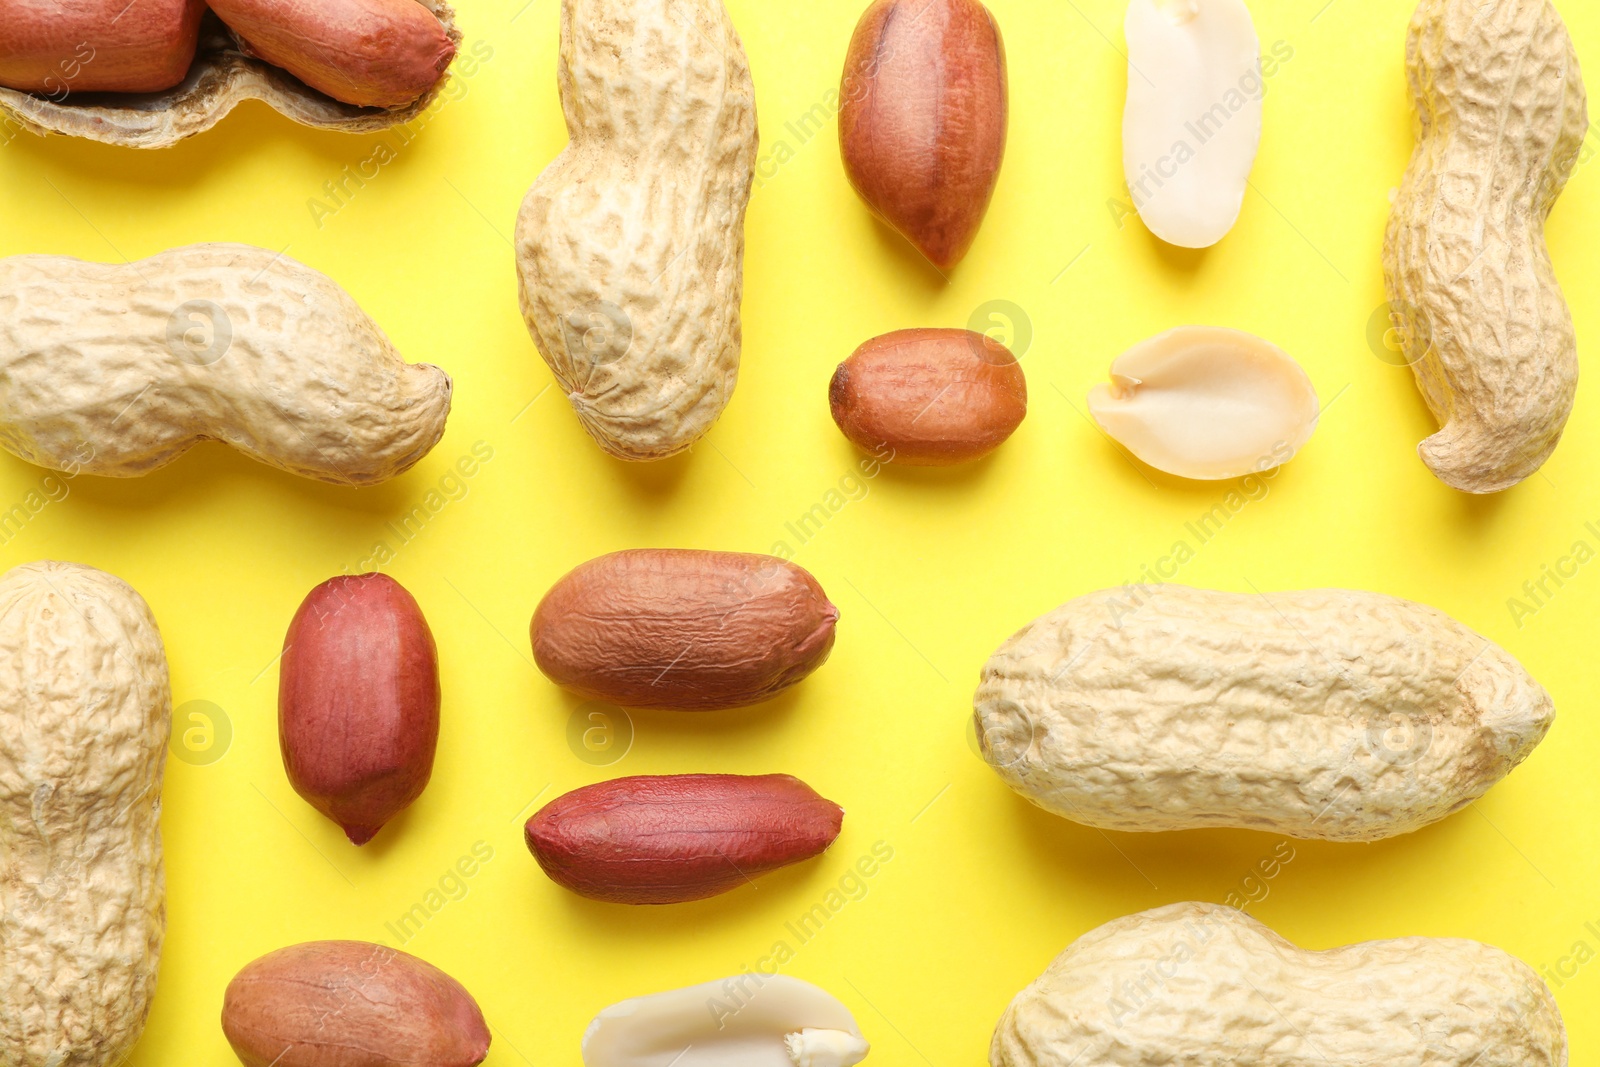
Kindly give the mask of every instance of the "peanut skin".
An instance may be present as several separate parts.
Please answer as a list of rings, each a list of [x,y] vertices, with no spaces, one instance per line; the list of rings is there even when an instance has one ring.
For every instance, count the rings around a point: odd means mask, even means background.
[[[829,385],[830,412],[845,436],[860,447],[891,462],[909,465],[950,465],[982,457],[1004,443],[1026,415],[1027,385],[1019,363],[1007,348],[984,335],[959,329],[908,329],[869,339],[838,367]]]
[[[1573,405],[1579,373],[1574,325],[1546,247],[1543,227],[1576,164],[1588,127],[1586,94],[1574,47],[1560,16],[1548,0],[1422,0],[1412,21],[1406,47],[1408,77],[1417,115],[1417,146],[1394,202],[1382,256],[1391,314],[1424,399],[1440,428],[1417,449],[1425,465],[1445,484],[1468,493],[1494,493],[1509,488],[1536,472],[1556,448]]]
[[[840,92],[839,135],[844,167],[852,185],[871,210],[906,237],[938,268],[945,271],[960,261],[971,246],[990,202],[1004,152],[1008,112],[1005,52],[994,16],[977,0],[876,0],[861,17],[848,49]]]
[[[741,707],[769,699],[803,679],[825,661],[832,647],[838,613],[814,578],[802,568],[767,555],[686,550],[635,550],[613,553],[582,564],[557,582],[539,604],[529,628],[537,666],[555,683],[584,696],[625,706],[687,710],[710,710]]]
[[[204,0],[6,0],[0,7],[0,85],[60,100],[73,93],[96,92],[145,93],[163,91],[183,81],[197,50],[200,21],[207,7]]]
[[[392,109],[406,106],[428,91],[443,77],[457,49],[437,17],[415,0],[209,0],[210,7],[245,43],[248,51],[294,74],[311,87],[347,104]]]
[[[476,1002],[456,980],[425,961],[384,946],[356,941],[322,941],[295,945],[274,951],[245,966],[226,987],[221,1023],[228,1042],[245,1067],[473,1067],[486,1057],[492,1037]]]
[[[707,898],[739,887],[756,875],[818,855],[832,843],[841,829],[843,810],[789,775],[744,776],[715,774],[624,777],[575,790],[546,805],[526,823],[525,836],[528,847],[551,880],[580,895],[608,902],[634,904],[669,904]]]
[[[155,988],[166,923],[161,815],[163,771],[172,715],[164,645],[148,606],[131,587],[105,572],[73,563],[39,562],[16,567],[0,578],[0,921],[0,1063],[8,1067],[113,1067],[124,1062],[141,1035]]]
[[[353,845],[366,844],[382,826],[421,795],[430,778],[439,729],[440,687],[435,641],[415,599],[395,580],[376,573],[332,578],[311,591],[290,623],[280,663],[279,724],[281,754],[289,780],[301,797],[343,828]]]
[[[1180,903],[1113,920],[1073,941],[1006,1009],[994,1032],[990,1054],[991,1067],[1159,1067],[1225,1063],[1248,1067],[1370,1067],[1567,1067],[1566,1029],[1552,993],[1526,964],[1496,948],[1470,940],[1422,937],[1363,942],[1319,951],[1301,949],[1242,912],[1216,904]]]

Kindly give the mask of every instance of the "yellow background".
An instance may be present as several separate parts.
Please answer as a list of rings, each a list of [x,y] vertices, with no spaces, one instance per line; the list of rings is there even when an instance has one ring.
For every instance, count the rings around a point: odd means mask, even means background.
[[[152,603],[169,649],[175,705],[209,701],[228,717],[232,743],[211,763],[169,759],[165,806],[170,926],[156,1003],[133,1066],[233,1063],[217,1022],[224,984],[244,962],[281,945],[316,938],[379,939],[481,841],[494,854],[405,946],[463,981],[494,1027],[491,1066],[577,1064],[580,1033],[613,1000],[735,973],[789,941],[787,972],[825,986],[853,1008],[881,1066],[980,1064],[1001,1009],[1068,941],[1107,919],[1175,900],[1257,897],[1251,913],[1307,947],[1413,933],[1494,942],[1555,978],[1578,1064],[1600,1057],[1600,963],[1576,964],[1575,942],[1600,950],[1600,722],[1595,675],[1600,563],[1584,567],[1535,612],[1517,620],[1507,602],[1581,541],[1600,549],[1600,428],[1587,379],[1563,444],[1541,474],[1496,499],[1468,499],[1433,480],[1413,452],[1432,427],[1407,370],[1367,334],[1383,302],[1379,256],[1388,203],[1412,145],[1402,46],[1411,4],[1397,0],[1252,0],[1263,48],[1284,41],[1294,53],[1269,82],[1262,149],[1238,228],[1204,255],[1166,250],[1110,204],[1123,194],[1118,133],[1125,83],[1120,0],[992,0],[1008,49],[1012,105],[1007,153],[993,204],[972,252],[946,282],[866,213],[845,183],[832,118],[808,137],[800,120],[831,98],[862,0],[729,0],[758,88],[763,170],[748,212],[744,360],[732,406],[691,454],[647,467],[605,458],[579,427],[522,327],[509,239],[523,191],[566,141],[555,89],[558,0],[461,0],[464,52],[481,58],[411,136],[314,133],[252,102],[206,134],[159,153],[19,133],[0,148],[0,253],[51,252],[117,262],[193,241],[246,241],[280,250],[340,280],[412,360],[438,363],[455,377],[457,399],[443,443],[415,469],[383,487],[356,491],[303,482],[211,444],[138,481],[79,478],[0,547],[7,565],[47,556],[90,563],[125,577]],[[1258,876],[1280,839],[1261,833],[1102,834],[1045,814],[1013,795],[975,755],[968,720],[978,668],[1007,634],[1075,594],[1140,578],[1231,486],[1181,483],[1135,467],[1085,420],[1083,397],[1117,353],[1140,338],[1188,321],[1239,327],[1273,339],[1304,363],[1328,408],[1312,442],[1180,570],[1181,582],[1239,590],[1346,585],[1433,603],[1510,649],[1555,694],[1558,722],[1531,760],[1469,810],[1421,833],[1371,846],[1301,843],[1270,880]],[[766,707],[711,715],[634,714],[632,749],[609,767],[567,738],[578,704],[533,669],[525,627],[542,592],[577,562],[630,545],[767,550],[786,541],[842,610],[835,652],[812,678]],[[438,638],[445,724],[431,787],[411,810],[361,851],[291,792],[277,754],[275,657],[292,612],[315,582],[360,566],[380,540],[395,549],[386,569],[417,595]],[[524,850],[520,825],[539,801],[616,774],[710,771],[793,772],[848,809],[843,835],[826,856],[711,901],[662,909],[593,904],[554,887]],[[990,460],[952,471],[888,471],[855,482],[859,457],[832,425],[824,394],[833,367],[864,339],[895,328],[969,324],[1022,345],[1032,404],[1021,430]],[[1554,212],[1550,238],[1583,346],[1600,339],[1600,165],[1583,165]],[[787,930],[880,840],[894,857],[804,945]],[[1600,69],[1600,8],[1563,4],[1579,53]],[[22,499],[46,472],[0,454],[0,505]],[[323,186],[375,159],[370,179],[335,206]],[[407,544],[385,523],[444,500]],[[828,520],[803,544],[785,526],[821,503]],[[469,480],[448,477],[478,441],[493,452]]]

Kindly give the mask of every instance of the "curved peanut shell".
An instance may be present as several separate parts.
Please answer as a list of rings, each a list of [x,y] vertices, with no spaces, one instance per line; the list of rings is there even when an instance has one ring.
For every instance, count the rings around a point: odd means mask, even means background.
[[[1008,112],[1005,52],[998,24],[979,0],[876,0],[862,15],[850,42],[840,88],[839,138],[844,166],[852,186],[874,212],[902,234],[939,269],[950,269],[965,256],[975,237],[992,196],[1004,152]]]
[[[1566,1031],[1554,998],[1530,967],[1499,949],[1470,940],[1416,937],[1358,943],[1321,951],[1302,950],[1240,911],[1214,904],[1182,902],[1114,920],[1078,938],[1011,1002],[996,1027],[990,1048],[991,1067],[1169,1067],[1176,1064],[1238,1064],[1253,1067],[1362,1067],[1380,1063],[1394,1067],[1567,1067]]]
[[[983,334],[961,329],[907,329],[869,339],[837,368],[829,386],[830,412],[842,431],[856,445],[891,462],[909,465],[951,465],[989,454],[1012,434],[1026,415],[1027,386],[1020,364],[1006,347]]]
[[[983,756],[1012,788],[1044,809],[1087,825],[1130,832],[1223,826],[1268,830],[1298,838],[1370,841],[1415,831],[1468,805],[1518,765],[1543,738],[1555,714],[1549,695],[1508,653],[1435,609],[1380,594],[1335,590],[1243,595],[1160,584],[1107,590],[1075,599],[1018,631],[986,663],[974,703]]]
[[[336,282],[276,252],[237,243],[183,246],[131,264],[97,264],[63,256],[23,255],[0,259],[0,446],[41,467],[113,477],[137,477],[169,463],[202,439],[217,439],[264,463],[309,478],[341,485],[370,485],[400,474],[421,459],[442,437],[451,399],[451,379],[432,364],[407,365],[381,330]]]
[[[245,1067],[473,1067],[486,1058],[492,1036],[477,1004],[460,983],[438,968],[418,958],[384,946],[358,941],[319,941],[278,949],[246,965],[226,987],[221,1023],[227,1040]]]
[[[70,94],[63,100],[0,87],[0,120],[9,120],[38,135],[58,133],[134,148],[164,148],[214,127],[242,101],[256,98],[301,125],[353,133],[368,133],[407,123],[421,115],[435,100],[446,79],[405,107],[390,109],[347,105],[313,89],[281,68],[248,55],[231,32],[215,16],[209,15],[202,21],[198,51],[185,79],[174,88],[151,94]],[[439,19],[449,40],[458,47],[463,36],[455,25],[453,8],[444,0],[416,0]]]
[[[552,682],[590,698],[633,707],[705,710],[739,707],[767,700],[803,679],[825,661],[833,645],[838,612],[814,578],[801,567],[767,555],[687,550],[632,550],[608,554],[580,565],[556,583],[537,606],[530,629],[535,661]]]
[[[1390,307],[1423,397],[1441,429],[1418,446],[1422,460],[1439,479],[1457,490],[1481,494],[1502,491],[1536,472],[1557,446],[1573,403],[1578,374],[1575,331],[1545,244],[1543,225],[1574,168],[1588,125],[1585,90],[1571,39],[1549,0],[1503,0],[1489,8],[1478,0],[1423,0],[1412,21],[1407,44],[1408,77],[1417,112],[1418,143],[1393,206],[1384,247],[1384,272]]]
[[[655,460],[683,451],[707,431],[726,406],[735,387],[740,353],[744,215],[753,179],[757,134],[753,86],[740,40],[719,0],[563,0],[558,84],[571,142],[536,180],[521,206],[515,238],[521,306],[530,333],[585,428],[608,453],[625,460]]]
[[[279,721],[280,747],[288,779],[301,797],[343,829],[353,844],[364,845],[391,819],[419,797],[430,779],[438,736],[441,694],[435,641],[419,606],[409,592],[389,576],[376,573],[333,578],[310,591],[290,623],[280,660]]]
[[[819,855],[838,837],[844,810],[790,775],[687,774],[620,778],[571,791],[543,807],[525,824],[525,842],[546,874],[558,884],[585,897],[614,903],[667,904],[702,899],[736,889],[757,875]]]
[[[0,1062],[9,1067],[112,1067],[123,1062],[144,1029],[165,929],[162,846],[159,828],[163,763],[170,730],[171,703],[166,658],[157,626],[144,600],[124,582],[102,571],[71,563],[42,562],[16,567],[0,578]]]

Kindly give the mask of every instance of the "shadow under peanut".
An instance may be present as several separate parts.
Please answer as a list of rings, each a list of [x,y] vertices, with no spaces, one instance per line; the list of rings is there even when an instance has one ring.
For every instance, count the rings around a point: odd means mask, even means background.
[[[589,899],[562,887],[548,878],[520,839],[517,845],[518,888],[541,908],[550,907],[563,926],[580,929],[585,939],[603,952],[614,948],[629,952],[682,949],[692,944],[703,944],[710,931],[757,930],[749,942],[763,952],[779,939],[796,946],[795,936],[784,925],[806,915],[825,894],[837,888],[841,867],[853,855],[847,814],[845,831],[824,854],[753,877],[734,889],[702,900],[660,905],[619,904]]]
[[[806,679],[770,698],[757,704],[731,709],[707,711],[683,711],[641,708],[622,708],[631,720],[633,736],[630,750],[612,763],[595,763],[595,781],[646,773],[721,773],[716,754],[733,740],[756,739],[787,727],[805,699]],[[644,770],[643,761],[629,758],[643,750],[659,754],[663,749],[676,752],[686,750],[706,754],[692,766],[676,766],[669,770]],[[570,691],[557,689],[556,706],[548,715],[551,730],[564,729],[571,716],[591,701]],[[743,771],[739,773],[788,773],[803,777],[796,768],[775,766],[758,771]],[[826,661],[818,670],[828,670]]]
[[[153,198],[173,198],[212,187],[222,175],[246,162],[282,158],[286,152],[312,157],[318,170],[327,170],[327,178],[336,178],[345,167],[369,158],[385,141],[392,146],[426,140],[425,128],[403,136],[395,130],[356,134],[305,127],[258,100],[245,100],[213,128],[164,149],[134,149],[76,137],[54,135],[43,137],[21,131],[1,150],[25,161],[28,170],[56,184],[79,186],[91,175],[101,199],[118,192],[123,203],[147,203]],[[321,186],[300,190],[291,188],[281,194],[299,206],[309,197],[324,196]],[[415,153],[401,148],[384,165],[384,172],[404,170]]]
[[[1016,848],[1008,849],[1032,867],[1029,878],[1060,887],[1063,894],[1116,906],[1118,915],[1182,900],[1200,900],[1271,911],[1280,901],[1315,902],[1335,915],[1344,907],[1363,914],[1412,879],[1428,881],[1469,849],[1484,820],[1468,809],[1413,833],[1369,843],[1293,839],[1270,830],[1206,829],[1144,833],[1097,830],[1047,812],[1014,794],[1011,807]],[[1419,935],[1427,930],[1392,931]],[[1286,862],[1282,847],[1292,855]]]
[[[378,485],[358,487],[336,485],[307,478],[263,464],[218,441],[205,440],[162,467],[144,475],[128,478],[108,477],[84,473],[68,478],[69,496],[78,499],[74,506],[93,508],[107,521],[119,514],[155,512],[183,502],[202,503],[219,497],[261,493],[274,497],[292,497],[315,506],[357,511],[376,517],[401,513],[415,497],[429,489],[426,457],[415,467]],[[22,481],[33,481],[51,472],[6,453],[0,453],[0,465],[19,468]]]

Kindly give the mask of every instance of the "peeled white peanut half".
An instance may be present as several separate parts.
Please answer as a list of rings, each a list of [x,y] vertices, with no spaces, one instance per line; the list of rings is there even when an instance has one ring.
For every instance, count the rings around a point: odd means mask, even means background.
[[[582,1058],[586,1067],[851,1067],[865,1058],[869,1048],[848,1008],[818,986],[791,977],[747,972],[730,978],[622,1001],[602,1010],[590,1024],[582,1040]]]
[[[1224,480],[1267,470],[1287,462],[1310,438],[1319,417],[1319,401],[1311,381],[1299,364],[1281,349],[1254,335],[1227,328],[1193,326],[1177,328],[1135,345],[1111,363],[1111,383],[1094,386],[1088,396],[1089,411],[1103,430],[1145,464],[1176,476],[1199,480]]]
[[[1125,21],[1129,70],[1123,129],[1124,174],[1134,206],[1150,231],[1162,240],[1181,247],[1206,248],[1220,241],[1236,223],[1259,145],[1265,85],[1261,75],[1260,43],[1244,0],[1131,0]]]

